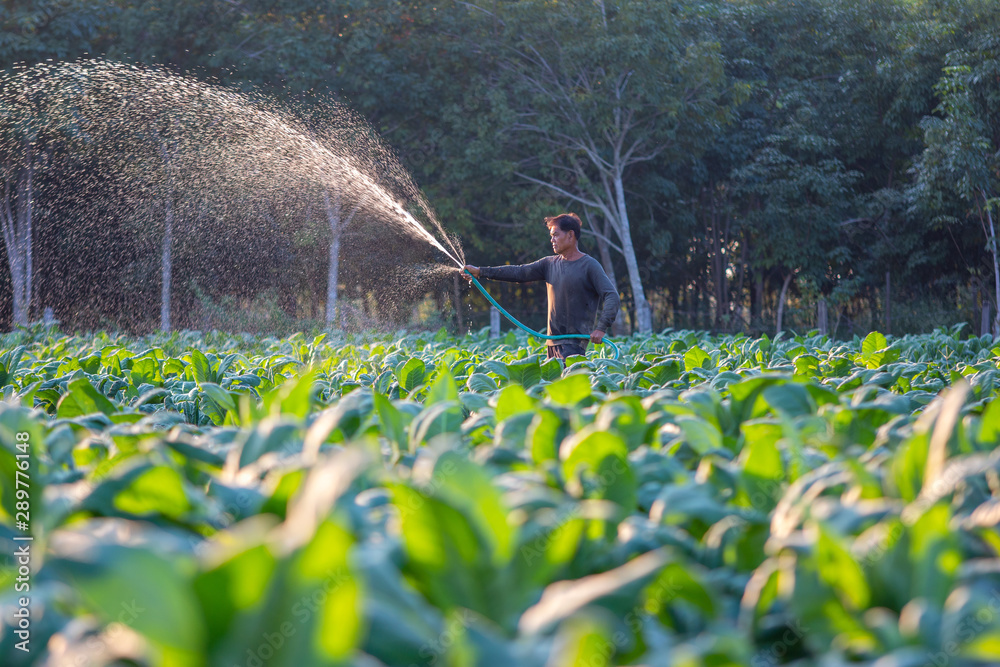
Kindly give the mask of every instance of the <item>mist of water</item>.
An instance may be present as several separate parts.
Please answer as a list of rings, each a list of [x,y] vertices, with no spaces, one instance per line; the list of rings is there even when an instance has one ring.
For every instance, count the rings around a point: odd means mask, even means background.
[[[153,220],[168,198],[195,219],[209,209],[234,221],[227,234],[240,234],[239,220],[253,210],[263,209],[265,215],[322,219],[332,197],[344,218],[351,212],[362,225],[380,225],[434,247],[460,268],[466,262],[459,242],[447,234],[407,172],[367,122],[345,107],[329,101],[297,107],[277,102],[260,93],[238,91],[167,71],[99,60],[70,63],[48,63],[5,73],[0,80],[0,157],[7,171],[30,164],[40,171],[61,163],[61,173],[74,174],[69,182],[49,179],[33,196],[37,205],[57,205],[62,197],[89,198],[90,207],[106,216],[132,211],[136,220]],[[385,252],[385,248],[370,243],[367,253]],[[74,163],[87,166],[84,171],[66,168]]]

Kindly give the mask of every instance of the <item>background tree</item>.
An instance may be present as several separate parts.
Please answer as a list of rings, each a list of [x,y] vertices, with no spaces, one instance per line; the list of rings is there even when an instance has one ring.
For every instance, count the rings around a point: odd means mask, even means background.
[[[0,179],[4,185],[0,202],[0,225],[12,284],[13,320],[15,325],[28,325],[33,292],[34,261],[33,242],[34,237],[33,224],[36,150],[32,138],[25,137],[14,145],[20,148],[17,155],[6,155],[0,168]]]
[[[953,54],[950,59],[959,63],[968,62],[973,64],[953,64],[947,68],[937,87],[941,102],[937,110],[941,115],[926,118],[922,125],[927,146],[915,167],[916,176],[915,193],[917,201],[932,210],[942,213],[947,205],[948,194],[957,195],[968,207],[962,217],[975,219],[980,225],[986,240],[986,247],[992,258],[994,316],[992,327],[994,335],[1000,335],[1000,265],[993,211],[997,205],[1000,188],[1000,115],[996,111],[1000,96],[1000,86],[990,86],[988,82],[995,82],[1000,73],[997,59],[1000,55],[1000,42],[992,40],[992,44],[977,52],[961,52]],[[945,212],[942,221],[955,220]]]
[[[972,309],[997,300],[990,227],[995,197],[997,3],[986,0],[744,0],[740,2],[401,3],[396,0],[191,2],[35,0],[0,4],[0,65],[10,77],[16,62],[73,61],[88,52],[241,91],[317,139],[348,124],[322,111],[331,98],[345,102],[384,139],[377,150],[354,146],[354,157],[429,224],[435,215],[462,241],[472,263],[533,261],[546,239],[540,220],[555,210],[574,209],[585,218],[584,246],[621,282],[628,324],[764,331],[776,324],[798,330],[815,326],[818,300],[836,309],[830,327],[839,335],[892,324],[895,333],[973,317]],[[321,187],[301,187],[269,166],[287,164],[288,154],[254,152],[254,141],[223,134],[178,156],[171,253],[170,326],[214,326],[224,303],[239,316],[259,306],[273,318],[324,320],[336,300],[365,322],[405,322],[414,300],[433,299],[435,314],[484,326],[488,304],[475,293],[454,289],[454,274],[432,248],[408,264],[389,257],[376,231],[385,227],[386,214],[362,209],[338,237],[329,223]],[[35,141],[30,161],[11,114],[0,118],[7,156],[8,232],[16,232],[19,202],[31,202],[31,318],[50,304],[67,326],[153,328],[163,322],[163,160],[134,115],[104,134],[109,156],[98,157],[70,121]],[[0,327],[13,321],[16,280],[19,320],[23,321],[27,261],[0,267]],[[500,285],[497,296],[517,315],[541,325],[543,297],[536,286]],[[186,130],[159,129],[171,143],[199,134],[186,118]],[[143,145],[147,157],[116,165],[109,153],[134,154]],[[30,198],[19,166],[34,164]],[[343,193],[343,218],[358,205]]]
[[[629,204],[629,179],[635,167],[663,156],[679,156],[697,150],[705,130],[723,122],[727,114],[721,64],[716,41],[690,20],[690,8],[682,3],[636,3],[574,2],[557,4],[527,2],[486,5],[501,73],[498,82],[505,94],[493,111],[504,123],[510,152],[516,159],[515,173],[526,181],[542,186],[571,204],[586,209],[593,234],[622,254],[634,304],[637,331],[650,331],[653,324],[636,254]],[[606,224],[614,234],[610,240],[604,232]]]
[[[0,221],[11,284],[13,323],[27,325],[31,312],[35,266],[35,214],[37,189],[38,152],[37,113],[29,99],[10,100],[5,94],[3,107],[0,111],[0,177],[3,197],[0,209]],[[0,64],[72,58],[85,51],[97,38],[101,25],[114,11],[103,3],[87,0],[27,0],[23,2],[0,2]],[[12,79],[0,78],[0,87],[12,86]]]

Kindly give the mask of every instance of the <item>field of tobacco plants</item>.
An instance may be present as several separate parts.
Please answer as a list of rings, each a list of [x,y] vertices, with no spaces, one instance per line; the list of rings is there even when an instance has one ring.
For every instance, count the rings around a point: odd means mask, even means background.
[[[525,337],[446,336],[276,338],[192,333],[142,338],[17,333],[0,336],[0,598],[3,625],[0,664],[228,666],[382,665],[521,666],[686,665],[801,665],[956,666],[1000,663],[1000,407],[1000,342],[951,330],[892,339],[877,333],[847,343],[816,336],[761,339],[674,331],[623,340],[618,361],[596,352],[564,369]]]

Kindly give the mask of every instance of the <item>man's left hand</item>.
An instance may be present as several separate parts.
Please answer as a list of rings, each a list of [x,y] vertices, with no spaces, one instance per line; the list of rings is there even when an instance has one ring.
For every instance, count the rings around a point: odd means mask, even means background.
[[[606,332],[599,330],[594,330],[590,335],[590,339],[592,343],[596,344],[600,344],[603,342],[603,338]]]

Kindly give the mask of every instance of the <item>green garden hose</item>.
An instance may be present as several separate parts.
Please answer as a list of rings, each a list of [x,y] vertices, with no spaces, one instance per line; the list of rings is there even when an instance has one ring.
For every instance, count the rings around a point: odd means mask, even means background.
[[[588,337],[576,335],[550,335],[537,332],[525,326],[508,313],[488,292],[477,279],[466,269],[464,271],[471,279],[474,284],[493,306],[497,308],[510,322],[530,335],[539,338],[547,340],[556,340],[567,339],[580,340]],[[619,355],[619,347],[608,338],[604,337],[603,342],[611,346],[614,352],[614,359],[618,359]]]

